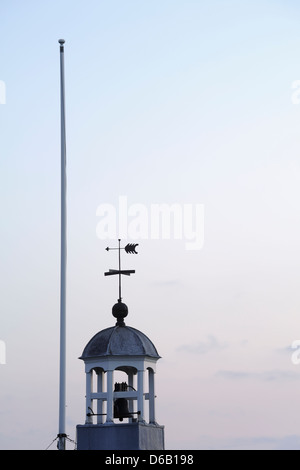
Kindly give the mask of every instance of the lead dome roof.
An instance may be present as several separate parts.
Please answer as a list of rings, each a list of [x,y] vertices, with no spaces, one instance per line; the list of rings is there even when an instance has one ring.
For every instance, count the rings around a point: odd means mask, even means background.
[[[93,357],[130,355],[135,356],[146,356],[156,358],[160,358],[154,345],[150,339],[142,332],[132,327],[124,325],[122,326],[116,326],[104,329],[97,333],[87,344],[80,359],[85,359]]]

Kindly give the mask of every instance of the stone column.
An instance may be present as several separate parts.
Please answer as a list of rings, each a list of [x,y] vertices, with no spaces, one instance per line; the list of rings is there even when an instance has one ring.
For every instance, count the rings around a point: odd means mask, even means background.
[[[107,415],[106,422],[109,423],[113,422],[113,370],[108,370],[107,373]]]
[[[93,388],[93,370],[90,370],[90,371],[86,373],[86,418],[85,424],[93,424],[93,420],[92,416],[87,416],[91,412],[92,406],[92,402],[91,395]]]
[[[151,369],[148,370],[149,394],[149,423],[155,424],[156,423],[155,418],[155,392],[154,375],[154,371]]]
[[[133,390],[133,372],[128,372],[128,379],[129,391]],[[128,402],[128,408],[130,413],[134,412],[133,399],[129,399]],[[129,418],[129,422],[132,422],[132,418]]]
[[[97,391],[98,393],[102,393],[103,391],[103,385],[104,373],[102,369],[101,368],[97,368],[96,372],[97,376]],[[97,415],[98,413],[97,420],[97,424],[103,424],[103,415],[101,415],[103,412],[103,399],[99,399],[98,397],[97,402]]]
[[[138,398],[137,402],[138,410],[136,411],[140,411],[140,413],[138,419],[140,421],[144,421],[144,370],[138,370],[137,377],[137,386]]]

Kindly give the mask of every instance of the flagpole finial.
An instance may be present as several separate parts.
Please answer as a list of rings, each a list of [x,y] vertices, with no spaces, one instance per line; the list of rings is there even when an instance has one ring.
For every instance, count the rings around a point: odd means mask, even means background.
[[[59,39],[58,41],[61,46],[65,43],[65,40],[63,39]]]

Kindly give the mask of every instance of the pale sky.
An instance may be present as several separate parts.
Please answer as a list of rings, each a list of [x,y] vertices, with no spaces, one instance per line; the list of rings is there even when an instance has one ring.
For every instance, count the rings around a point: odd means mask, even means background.
[[[300,449],[299,417],[300,365],[292,363],[292,343],[300,338],[300,215],[300,97],[293,86],[300,77],[300,4],[292,0],[242,0],[83,1],[11,0],[0,4],[0,84],[1,289],[0,342],[5,345],[5,364],[0,364],[0,449],[45,449],[58,434],[60,224],[60,161],[59,38],[65,38],[68,230],[67,347],[67,434],[74,440],[76,425],[85,423],[85,372],[79,357],[90,338],[100,330],[115,325],[110,311],[118,296],[117,281],[102,274],[110,268],[117,268],[117,254],[105,251],[106,245],[117,246],[117,240],[102,240],[97,233],[99,205],[113,205],[118,215],[120,198],[128,198],[128,222],[136,225],[136,235],[124,241],[139,243],[138,255],[123,255],[122,265],[137,272],[123,283],[123,297],[130,311],[125,323],[142,331],[153,341],[161,357],[156,372],[157,422],[165,426],[166,449]],[[139,221],[133,214],[139,208],[149,215],[154,204],[204,207],[204,243],[201,249],[187,251],[185,236],[153,239],[150,231],[138,239]]]

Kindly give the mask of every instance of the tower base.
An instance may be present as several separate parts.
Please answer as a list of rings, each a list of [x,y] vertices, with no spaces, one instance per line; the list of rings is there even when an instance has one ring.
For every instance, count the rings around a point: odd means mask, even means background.
[[[77,425],[77,450],[164,450],[164,427],[156,424],[150,424],[139,422],[127,423],[121,424],[109,423],[98,425]]]

